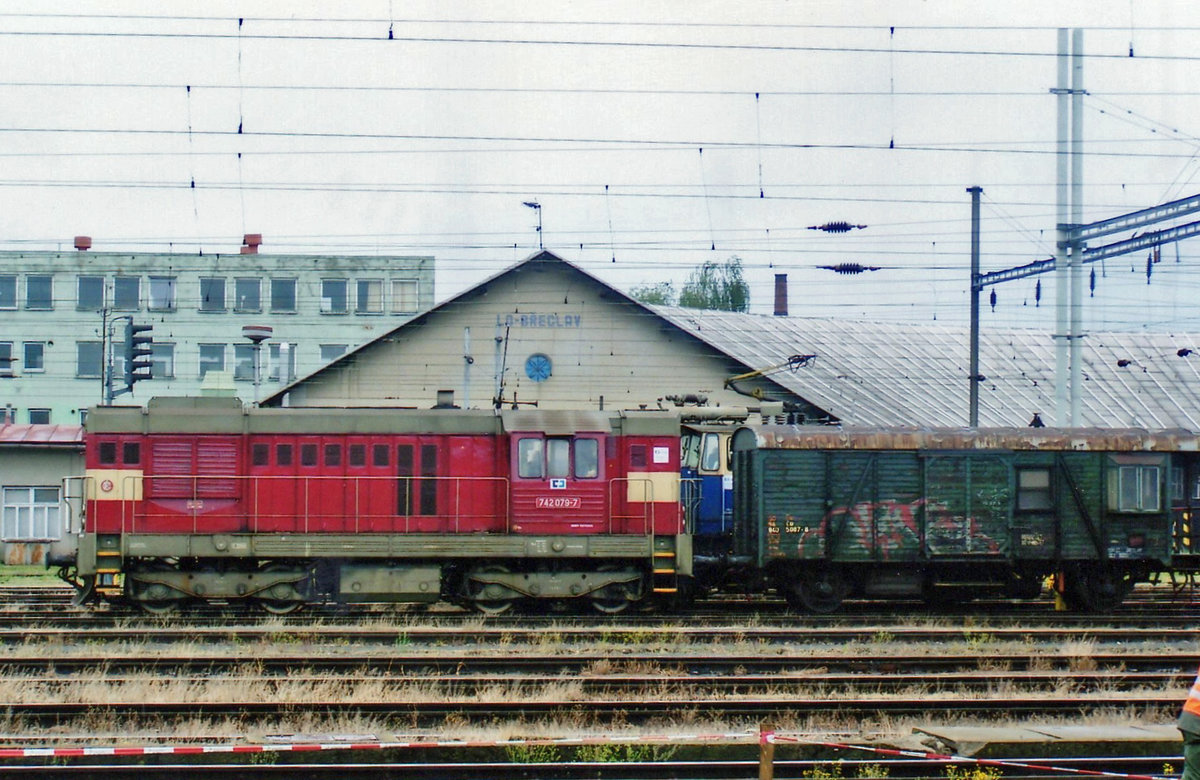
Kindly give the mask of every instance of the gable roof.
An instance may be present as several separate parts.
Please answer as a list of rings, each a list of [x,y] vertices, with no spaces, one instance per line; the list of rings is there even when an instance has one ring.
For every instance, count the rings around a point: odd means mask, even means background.
[[[845,422],[864,425],[964,426],[968,424],[969,333],[966,327],[925,324],[868,322],[827,318],[780,317],[653,306],[660,316],[741,362],[761,368],[787,363],[792,355],[816,355],[797,368],[783,368],[768,374],[774,381]],[[1135,333],[1089,333],[1081,343],[1082,382],[1079,426],[1200,429],[1200,353],[1189,352],[1200,343],[1200,334]],[[1027,426],[1036,412],[1050,425],[1055,411],[1055,349],[1051,334],[1032,330],[981,330],[979,420],[980,426]]]
[[[635,305],[747,370],[759,370],[782,390],[828,413],[831,418],[855,425],[967,426],[969,354],[966,326],[873,322],[827,318],[785,317],[647,305],[549,251],[540,251],[413,317],[262,400],[262,405],[278,405],[288,391],[324,372],[355,359],[360,352],[451,307],[485,295],[490,284],[510,275],[550,265],[570,269],[625,303]],[[1090,333],[1082,340],[1081,426],[1200,429],[1200,348],[1200,334]],[[1052,337],[1043,331],[985,329],[980,333],[980,390],[979,421],[981,426],[1027,426],[1036,413],[1048,424],[1055,422],[1055,351]],[[794,362],[792,356],[815,356]]]

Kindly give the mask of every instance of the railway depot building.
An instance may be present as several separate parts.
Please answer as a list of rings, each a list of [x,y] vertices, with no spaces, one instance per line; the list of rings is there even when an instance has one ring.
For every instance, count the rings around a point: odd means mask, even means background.
[[[791,422],[960,427],[968,425],[969,353],[966,327],[747,314],[644,305],[550,252],[540,252],[337,359],[329,365],[265,398],[265,405],[430,407],[453,392],[453,405],[481,408],[491,405],[564,409],[655,408],[704,399],[708,406],[757,407],[765,400],[783,402]],[[1083,381],[1080,427],[1200,428],[1200,333],[1090,333],[1083,343]],[[1045,332],[983,330],[980,351],[980,426],[1024,427],[1036,422],[1054,425],[1054,340]]]
[[[0,252],[0,308],[6,323],[0,338],[0,409],[8,422],[23,424],[79,424],[87,407],[104,402],[102,371],[109,354],[105,344],[114,339],[118,348],[112,351],[117,386],[123,385],[123,341],[126,322],[152,326],[152,380],[136,383],[132,394],[117,395],[114,403],[143,405],[153,395],[235,394],[249,401],[255,396],[255,343],[243,336],[243,326],[266,326],[273,330],[258,350],[260,396],[274,391],[432,306],[434,293],[434,258],[420,257],[271,254],[257,252],[262,236],[248,235],[240,252],[211,254],[91,252],[89,238],[78,237],[76,252]]]

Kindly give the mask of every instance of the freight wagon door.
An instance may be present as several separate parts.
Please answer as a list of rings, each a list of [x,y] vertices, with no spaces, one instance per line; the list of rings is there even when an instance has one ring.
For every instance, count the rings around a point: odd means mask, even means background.
[[[596,433],[553,436],[531,432],[513,434],[510,440],[512,469],[511,482],[512,531],[526,534],[588,534],[608,532],[607,519],[608,512],[605,470],[605,435]]]
[[[923,538],[926,554],[931,558],[971,558],[1008,556],[1010,549],[1010,509],[1013,495],[1011,454],[952,453],[924,453],[924,513]]]

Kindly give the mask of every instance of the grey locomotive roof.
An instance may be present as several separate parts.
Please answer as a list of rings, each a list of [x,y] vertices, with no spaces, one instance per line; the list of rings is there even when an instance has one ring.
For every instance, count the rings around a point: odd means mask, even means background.
[[[683,330],[756,370],[786,363],[792,355],[816,355],[799,367],[771,372],[768,378],[841,420],[858,425],[909,425],[954,426],[967,424],[969,358],[967,328],[929,324],[864,322],[824,318],[781,317],[654,306],[653,311]],[[1131,333],[1089,333],[1082,343],[1081,426],[1200,429],[1200,351],[1189,357],[1188,351],[1200,343],[1200,335],[1135,332]],[[980,360],[980,424],[984,426],[1027,426],[1038,412],[1050,422],[1055,408],[1053,339],[1044,331],[984,329],[981,333]],[[1122,368],[1118,360],[1135,361]]]
[[[1197,451],[1200,441],[1195,433],[1179,430],[1150,431],[1141,429],[1057,428],[1004,427],[996,428],[835,427],[828,426],[767,425],[741,428],[734,435],[734,449],[844,449],[867,450],[1027,450],[1129,452],[1160,452]]]

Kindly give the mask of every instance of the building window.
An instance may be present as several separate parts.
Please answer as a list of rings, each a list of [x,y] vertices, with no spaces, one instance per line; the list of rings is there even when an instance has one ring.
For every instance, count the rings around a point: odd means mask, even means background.
[[[77,280],[77,309],[88,311],[97,311],[103,308],[105,297],[105,281],[103,276],[79,276]]]
[[[391,283],[391,297],[393,313],[416,313],[418,305],[418,280],[404,279],[394,279]]]
[[[151,276],[149,280],[149,309],[160,311],[173,311],[176,305],[175,292],[176,279],[173,277]]]
[[[359,279],[356,284],[356,312],[362,314],[378,314],[383,312],[383,281],[378,279]]]
[[[1131,466],[1120,466],[1118,470],[1118,502],[1117,510],[1121,512],[1157,512],[1160,508],[1160,469],[1156,466]]]
[[[26,308],[33,310],[53,310],[52,276],[48,275],[27,275]]]
[[[17,277],[14,275],[0,275],[0,309],[13,309],[17,308]]]
[[[296,312],[296,279],[271,279],[270,283],[271,291],[271,311],[276,312]]]
[[[344,279],[323,279],[321,291],[321,313],[345,314],[348,310],[348,282]]]
[[[242,381],[254,381],[254,361],[255,345],[251,344],[234,344],[234,379]]]
[[[114,280],[114,308],[118,310],[137,310],[140,306],[140,277],[134,276],[117,276]]]
[[[199,344],[199,375],[202,380],[209,371],[225,371],[225,344]]]
[[[28,410],[29,424],[50,424],[50,418],[51,410],[47,408],[31,408]]]
[[[23,347],[22,373],[39,372],[45,372],[45,367],[44,356],[45,346],[45,342],[24,342]]]
[[[175,345],[171,343],[155,342],[151,345],[151,377],[155,379],[169,379],[175,377],[174,360]]]
[[[82,341],[77,343],[77,359],[76,378],[96,378],[102,376],[102,344],[98,341]]]
[[[347,350],[348,346],[344,344],[322,344],[320,347],[320,358],[322,363],[327,363],[332,361],[343,355]]]
[[[225,312],[225,278],[200,278],[200,310],[207,312]]]
[[[2,536],[4,542],[56,541],[61,538],[59,487],[5,487],[3,491]]]
[[[296,351],[294,345],[285,342],[277,344],[268,344],[268,357],[267,380],[275,382],[290,382],[296,379]]]
[[[0,342],[0,376],[9,377],[14,376],[14,369],[13,342]]]
[[[235,300],[234,309],[238,312],[258,312],[262,310],[261,295],[261,280],[257,278],[244,278],[235,278]]]

